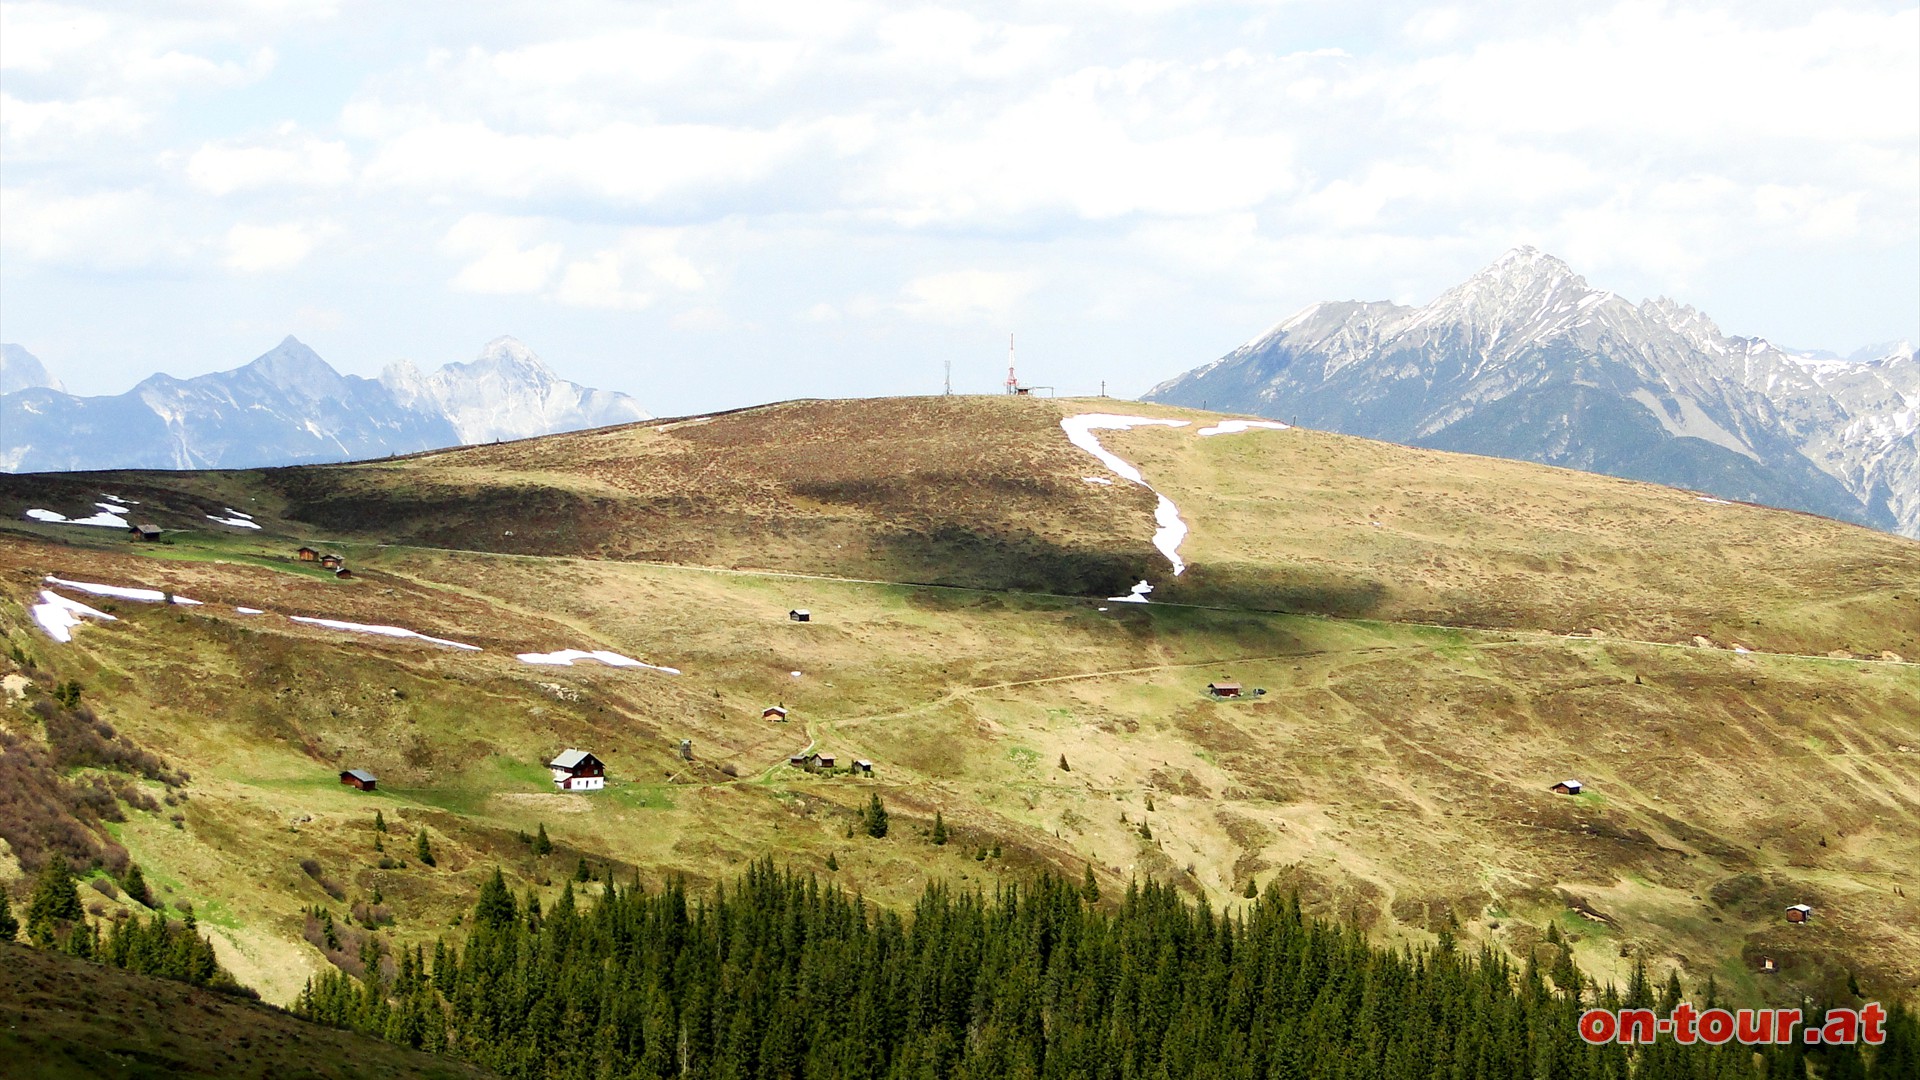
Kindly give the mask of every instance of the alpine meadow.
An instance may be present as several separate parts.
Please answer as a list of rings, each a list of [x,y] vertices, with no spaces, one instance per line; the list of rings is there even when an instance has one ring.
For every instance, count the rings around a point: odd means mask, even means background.
[[[1920,839],[1920,546],[1857,526],[1549,466],[1418,449],[1161,405],[1008,396],[805,401],[350,464],[239,471],[40,474],[0,477],[7,684],[4,835],[17,897],[80,896],[63,914],[22,905],[27,936],[128,970],[244,987],[309,1019],[513,1076],[1632,1076],[1911,1075],[1920,924],[1909,896]],[[1587,1046],[1572,1032],[1585,1007],[1671,1003],[1681,997],[1729,1005],[1890,1003],[1889,1041],[1878,1047]],[[166,915],[211,945],[211,964],[137,960]]]

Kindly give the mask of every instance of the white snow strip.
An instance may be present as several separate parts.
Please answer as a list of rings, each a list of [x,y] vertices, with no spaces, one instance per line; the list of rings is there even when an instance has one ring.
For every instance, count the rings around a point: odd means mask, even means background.
[[[798,678],[802,676],[802,671],[791,671],[791,677]]]
[[[412,630],[391,626],[363,624],[312,617],[290,616],[293,621],[351,632],[374,634],[398,638],[410,638],[472,651],[482,651],[479,646],[424,635]]]
[[[236,613],[244,615],[256,615],[266,613],[261,609],[246,607],[235,607]]]
[[[1088,483],[1108,486],[1112,486],[1113,482],[1111,479],[1100,477],[1083,477],[1083,480]]]
[[[117,621],[115,616],[105,613],[47,590],[41,591],[42,602],[33,606],[30,610],[33,617],[54,640],[64,643],[71,641],[72,631],[79,623],[81,617],[91,617],[109,621]]]
[[[1706,503],[1722,505],[1732,505],[1731,501],[1705,496],[1697,496],[1697,500]]]
[[[1137,468],[1103,448],[1092,432],[1102,429],[1126,430],[1138,426],[1186,427],[1190,422],[1183,420],[1095,413],[1064,418],[1060,423],[1071,443],[1093,455],[1117,475],[1153,490],[1144,480]],[[1157,528],[1152,542],[1169,560],[1177,577],[1186,568],[1177,551],[1188,530],[1172,501],[1156,491],[1157,501],[1155,516]]]
[[[103,498],[111,502],[126,506],[139,505],[139,501],[127,500],[119,496],[107,493],[102,493]]]
[[[1201,437],[1243,432],[1253,429],[1287,430],[1291,426],[1284,423],[1269,421],[1231,420],[1199,429],[1196,434]]]
[[[95,595],[145,602],[165,602],[167,594],[160,590],[132,587],[123,587],[64,579],[48,574],[43,580],[48,583],[58,585]],[[203,602],[175,595],[172,601],[177,604],[198,606]]]
[[[517,659],[525,663],[539,665],[572,666],[576,660],[594,660],[611,667],[643,668],[675,675],[681,674],[679,669],[648,664],[614,652],[604,650],[588,651],[570,649],[547,653],[533,653],[517,654]]]
[[[224,507],[225,511],[230,516],[249,520],[253,520],[253,515],[238,511],[230,507]]]
[[[1149,602],[1146,594],[1152,591],[1153,587],[1149,582],[1142,580],[1133,586],[1129,594],[1125,596],[1107,598],[1112,602],[1145,603]]]
[[[207,518],[216,522],[230,526],[257,530],[261,528],[257,523],[244,517],[234,518],[224,518],[208,514]]]
[[[126,513],[124,509],[108,509],[85,518],[71,519],[59,513],[43,509],[33,508],[26,511],[25,516],[39,521],[74,525],[109,527],[125,529],[131,527],[126,518],[118,515]]]

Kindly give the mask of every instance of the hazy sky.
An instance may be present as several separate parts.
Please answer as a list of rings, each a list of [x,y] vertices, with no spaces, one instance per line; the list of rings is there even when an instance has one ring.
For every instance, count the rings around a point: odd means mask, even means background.
[[[128,3],[0,5],[0,338],[26,346],[78,393],[118,392],[157,368],[186,376],[241,364],[293,333],[343,370],[369,375],[402,356],[426,366],[470,358],[494,335],[517,335],[568,378],[631,392],[662,415],[797,396],[937,392],[946,360],[959,390],[990,390],[1003,376],[1006,333],[1017,330],[1027,382],[1130,394],[1226,351],[1315,299],[1427,300],[1518,243],[1534,243],[1629,299],[1664,293],[1705,310],[1727,331],[1838,351],[1920,333],[1920,17],[1912,3],[1542,4],[1047,2],[937,6],[772,0],[755,3],[354,3],[347,0],[135,0]]]

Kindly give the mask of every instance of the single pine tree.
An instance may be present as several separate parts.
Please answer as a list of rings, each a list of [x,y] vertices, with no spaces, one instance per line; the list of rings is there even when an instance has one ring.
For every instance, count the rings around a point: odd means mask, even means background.
[[[17,937],[19,929],[19,923],[13,912],[10,899],[6,896],[4,892],[0,892],[0,942],[13,942]]]
[[[827,856],[825,862],[826,869],[830,871],[836,871],[840,868],[835,854],[831,852]]]
[[[426,830],[423,828],[417,833],[416,856],[421,863],[430,867],[437,865]]]
[[[944,846],[948,840],[948,835],[941,812],[936,809],[936,815],[931,834],[931,843],[937,846]]]
[[[64,856],[56,853],[48,858],[37,879],[27,910],[27,926],[30,938],[41,948],[51,944],[62,925],[81,921],[84,915],[73,875]]]
[[[1096,878],[1090,863],[1086,865],[1080,893],[1082,900],[1089,904],[1097,902],[1100,897],[1100,892]]]
[[[532,845],[532,851],[537,856],[545,856],[553,851],[553,846],[543,822],[541,823]]]
[[[385,833],[389,830],[384,819],[383,813],[380,809],[376,809],[374,828],[378,833]]]
[[[1258,897],[1258,891],[1255,879],[1250,877],[1242,892],[1244,898],[1252,899]]]
[[[877,793],[871,795],[865,816],[865,830],[871,838],[884,838],[888,831],[888,814]]]
[[[150,889],[138,864],[130,862],[128,870],[121,884],[127,895],[144,906],[152,908],[154,904]]]
[[[591,873],[588,865],[583,856],[578,860],[573,880],[582,883],[591,881]]]

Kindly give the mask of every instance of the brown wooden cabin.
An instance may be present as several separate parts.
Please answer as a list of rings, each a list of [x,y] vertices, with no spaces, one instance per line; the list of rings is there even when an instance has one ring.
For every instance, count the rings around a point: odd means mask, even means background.
[[[364,791],[372,791],[376,789],[377,779],[372,773],[362,769],[349,769],[339,773],[340,783]]]
[[[1785,913],[1786,921],[1795,924],[1804,924],[1811,921],[1813,910],[1810,906],[1803,904],[1796,904],[1786,908]]]
[[[307,562],[313,562],[318,560],[320,554],[317,550],[310,547],[302,546],[296,550],[296,557],[298,561]]]
[[[810,768],[832,770],[836,765],[836,759],[834,755],[815,753],[810,757]]]
[[[1562,795],[1579,795],[1583,789],[1582,782],[1576,779],[1569,779],[1557,783],[1551,787],[1551,792]]]
[[[861,759],[857,759],[851,763],[854,774],[867,775],[871,776],[873,767],[871,760]]]
[[[780,721],[785,721],[789,712],[782,706],[772,706],[764,709],[762,715],[763,719],[768,719]]]
[[[1231,681],[1219,681],[1208,684],[1207,690],[1216,697],[1227,698],[1236,698],[1242,695],[1242,687],[1240,683]]]
[[[811,618],[811,614],[809,610],[805,609],[791,609],[788,616],[790,621],[799,622],[810,622]]]
[[[131,526],[129,531],[139,539],[145,542],[154,542],[160,540],[161,530],[157,525],[147,522]]]
[[[321,567],[325,569],[341,569],[344,565],[344,561],[343,557],[335,554],[325,554],[318,557],[318,561]]]
[[[337,579],[349,579],[354,576],[351,570],[343,566],[333,571]]]

